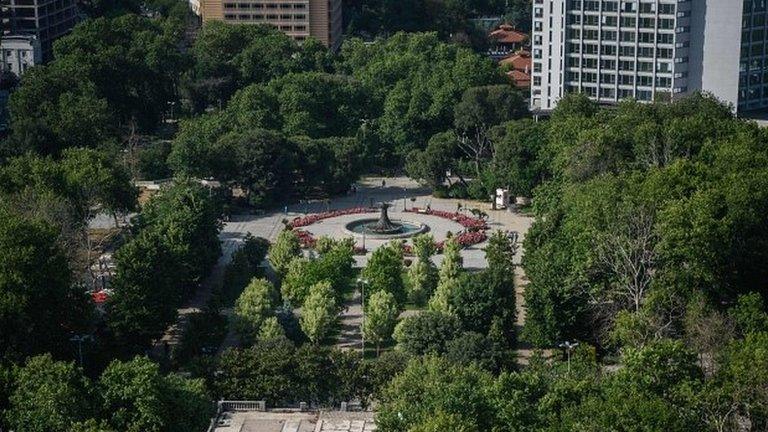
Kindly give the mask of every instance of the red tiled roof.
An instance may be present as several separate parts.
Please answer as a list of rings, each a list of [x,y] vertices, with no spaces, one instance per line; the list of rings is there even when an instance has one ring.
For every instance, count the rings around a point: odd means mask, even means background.
[[[513,70],[506,73],[507,76],[513,81],[515,86],[519,88],[526,88],[530,87],[531,78],[530,75],[522,71],[517,70]]]
[[[523,43],[528,39],[528,35],[515,29],[509,25],[503,24],[497,29],[491,32],[489,35],[490,38],[500,43]]]
[[[532,60],[531,59],[530,52],[522,50],[514,54],[499,61],[499,64],[503,66],[511,66],[513,70],[526,71],[530,71],[531,65]]]

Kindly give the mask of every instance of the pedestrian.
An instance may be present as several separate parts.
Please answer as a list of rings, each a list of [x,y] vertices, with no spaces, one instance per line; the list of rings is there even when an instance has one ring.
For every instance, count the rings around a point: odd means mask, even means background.
[[[380,184],[382,184],[382,188],[385,188],[386,184],[386,183],[385,179],[382,179],[382,183]]]

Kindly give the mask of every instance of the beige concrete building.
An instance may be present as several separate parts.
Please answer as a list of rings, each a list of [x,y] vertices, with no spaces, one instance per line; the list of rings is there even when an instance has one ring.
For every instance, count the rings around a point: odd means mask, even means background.
[[[41,46],[43,61],[49,61],[52,56],[52,45],[56,39],[70,32],[77,21],[77,11],[76,0],[0,0],[0,11],[2,18],[3,35],[35,35]]]
[[[340,47],[342,36],[342,0],[200,0],[200,13],[204,22],[215,20],[222,20],[229,23],[238,24],[269,24],[274,26],[296,40],[300,42],[310,37],[314,37],[333,49]]]

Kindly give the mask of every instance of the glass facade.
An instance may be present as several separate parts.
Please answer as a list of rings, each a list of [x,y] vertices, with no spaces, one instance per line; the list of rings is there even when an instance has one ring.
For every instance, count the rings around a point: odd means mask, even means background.
[[[766,46],[768,46],[766,22],[768,22],[768,10],[766,6],[767,0],[745,0],[743,7],[740,62],[739,69],[739,80],[738,111],[749,111],[768,107],[768,62],[766,58]]]

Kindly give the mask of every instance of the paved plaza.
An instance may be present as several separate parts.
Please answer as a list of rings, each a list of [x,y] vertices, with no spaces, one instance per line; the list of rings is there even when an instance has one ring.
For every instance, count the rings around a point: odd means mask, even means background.
[[[284,220],[309,214],[332,210],[338,210],[384,202],[393,205],[389,210],[390,219],[426,223],[430,228],[430,232],[437,241],[445,240],[448,232],[457,233],[465,229],[456,222],[435,216],[418,214],[411,212],[404,213],[402,209],[415,207],[456,212],[460,203],[464,209],[477,208],[488,213],[490,231],[501,229],[518,232],[521,242],[532,222],[532,218],[505,210],[491,210],[490,203],[480,203],[467,200],[445,199],[432,198],[429,190],[419,186],[415,181],[402,177],[393,178],[367,177],[359,182],[356,193],[324,201],[294,204],[277,211],[259,215],[241,215],[233,216],[231,221],[225,225],[221,237],[231,245],[245,237],[248,233],[274,240],[282,229]],[[368,213],[326,219],[302,228],[316,236],[327,235],[338,238],[350,236],[343,229],[344,225],[350,221],[362,218],[377,218],[377,213]],[[465,269],[480,269],[487,266],[483,250],[485,244],[481,243],[462,250]],[[387,241],[366,238],[365,243],[369,255],[356,257],[357,265],[361,267],[365,265],[371,251]],[[433,258],[438,265],[442,259],[442,256],[438,255]],[[356,238],[356,243],[361,247],[364,239]]]

